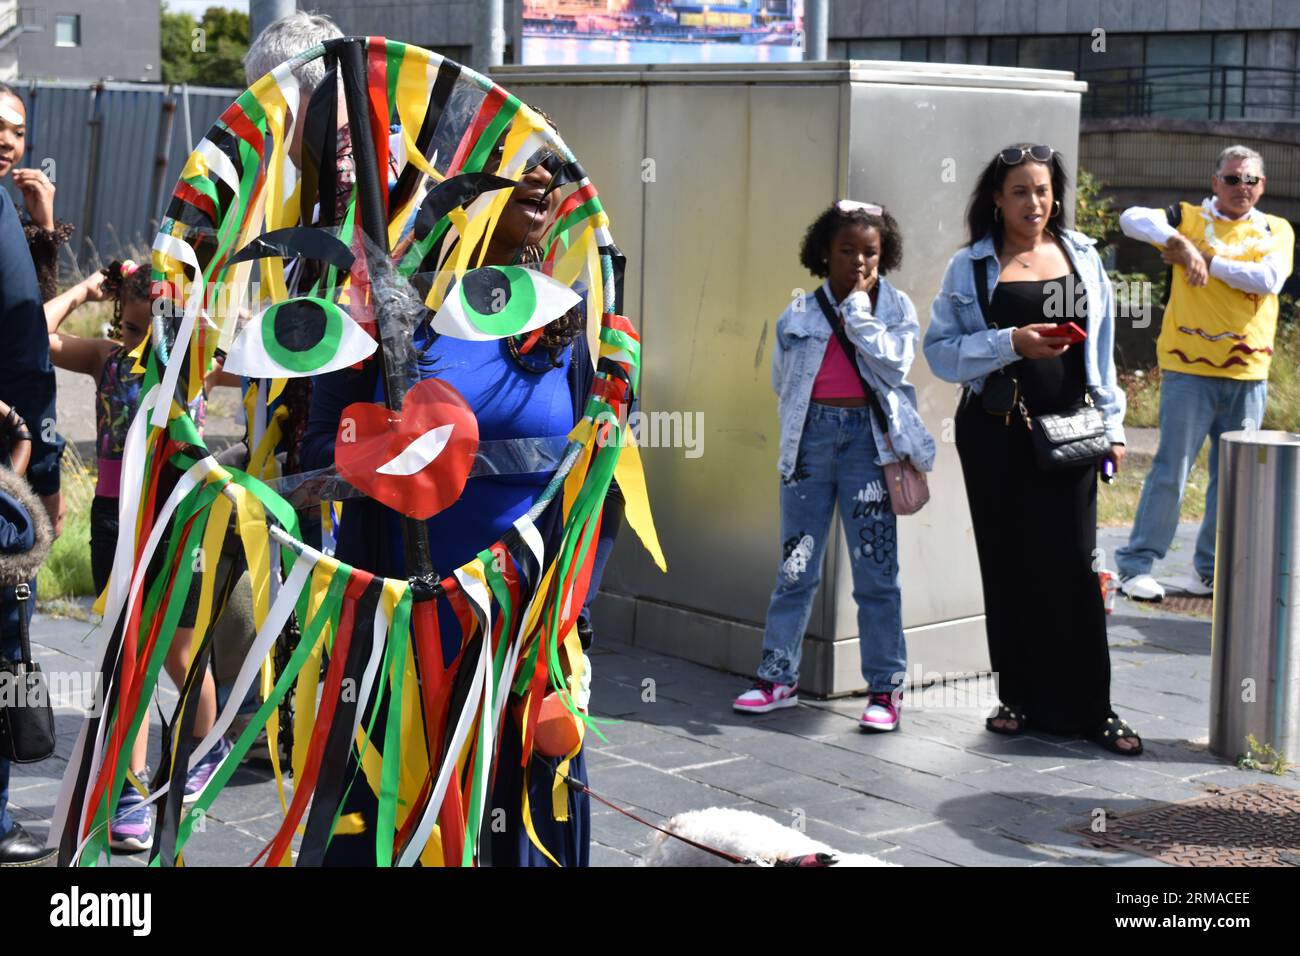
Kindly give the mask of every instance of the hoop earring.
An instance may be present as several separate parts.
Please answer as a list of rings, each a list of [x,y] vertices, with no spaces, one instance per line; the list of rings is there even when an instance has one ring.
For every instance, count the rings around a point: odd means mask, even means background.
[[[995,205],[993,217],[994,221],[1000,223],[1002,220],[1002,215],[1001,208]]]
[[[1058,200],[1054,200],[1054,210],[1048,218],[1055,218],[1059,216],[1062,210],[1061,202]]]

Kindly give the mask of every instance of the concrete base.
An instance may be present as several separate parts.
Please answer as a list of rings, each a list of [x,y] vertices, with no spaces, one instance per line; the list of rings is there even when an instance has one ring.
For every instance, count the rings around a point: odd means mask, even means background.
[[[592,605],[593,623],[597,636],[606,633],[632,645],[741,675],[752,676],[761,658],[763,629],[752,623],[725,619],[674,606],[604,591]],[[904,630],[908,645],[908,686],[988,672],[989,664],[984,628],[983,615]],[[857,637],[828,640],[809,636],[805,639],[801,669],[800,692],[815,697],[837,697],[864,691]]]

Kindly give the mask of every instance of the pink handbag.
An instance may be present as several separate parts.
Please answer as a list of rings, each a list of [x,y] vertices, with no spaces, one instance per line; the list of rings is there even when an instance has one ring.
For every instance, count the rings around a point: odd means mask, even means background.
[[[914,514],[921,510],[931,497],[926,474],[906,460],[884,464],[883,470],[890,497],[892,510],[896,516],[904,516]]]

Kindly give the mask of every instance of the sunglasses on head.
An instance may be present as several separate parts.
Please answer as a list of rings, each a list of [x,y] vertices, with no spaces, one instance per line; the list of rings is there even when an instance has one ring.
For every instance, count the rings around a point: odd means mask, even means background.
[[[1002,150],[999,154],[999,159],[1006,165],[1015,165],[1024,161],[1027,157],[1039,163],[1049,163],[1054,154],[1054,150],[1048,145],[1032,145],[1024,147],[1012,147]]]
[[[1248,186],[1254,186],[1260,183],[1262,177],[1254,175],[1247,175],[1241,176],[1233,174],[1219,176],[1221,182],[1229,186],[1236,186],[1244,182]]]

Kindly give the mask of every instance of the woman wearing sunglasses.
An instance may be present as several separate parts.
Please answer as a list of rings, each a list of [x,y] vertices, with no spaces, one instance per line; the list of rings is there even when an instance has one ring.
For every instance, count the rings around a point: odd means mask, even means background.
[[[967,490],[982,578],[990,656],[1002,703],[985,725],[992,732],[1016,736],[1030,727],[1059,735],[1086,737],[1118,755],[1141,754],[1142,740],[1110,709],[1110,671],[1103,600],[1095,571],[1097,476],[1113,474],[1124,457],[1124,395],[1117,385],[1113,357],[1114,293],[1090,238],[1064,227],[1063,202],[1068,181],[1061,156],[1049,146],[1022,144],[1000,151],[982,172],[968,205],[968,242],[949,262],[924,341],[924,353],[937,377],[964,385],[956,419],[956,441]]]

